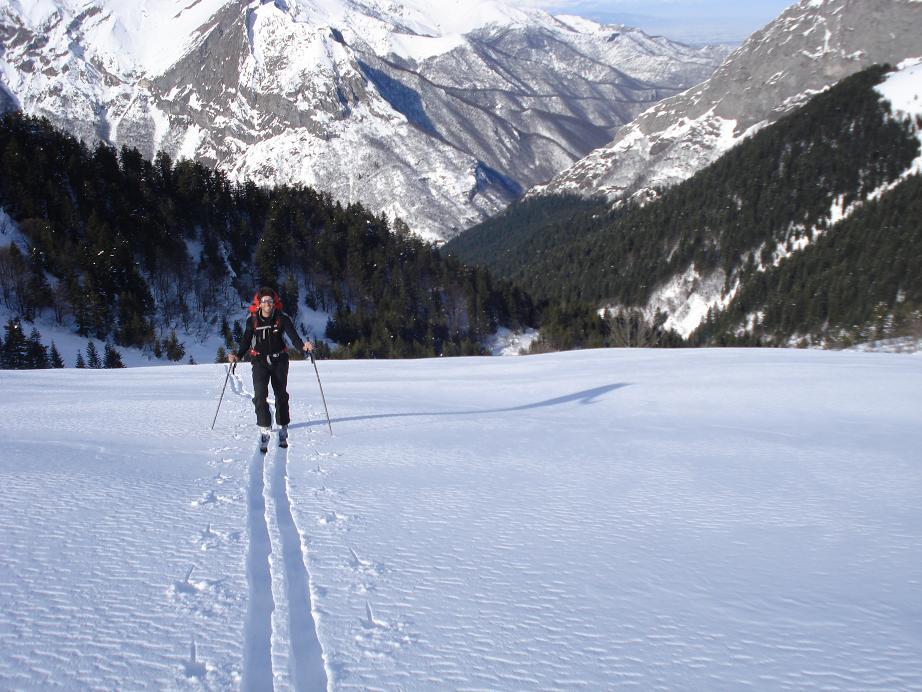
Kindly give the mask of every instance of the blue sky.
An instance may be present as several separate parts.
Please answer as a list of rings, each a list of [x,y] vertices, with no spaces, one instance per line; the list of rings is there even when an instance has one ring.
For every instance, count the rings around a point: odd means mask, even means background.
[[[526,4],[554,13],[569,13],[608,23],[622,23],[637,27],[648,33],[663,35],[676,40],[691,42],[741,41],[779,15],[787,7],[797,0],[526,0]]]

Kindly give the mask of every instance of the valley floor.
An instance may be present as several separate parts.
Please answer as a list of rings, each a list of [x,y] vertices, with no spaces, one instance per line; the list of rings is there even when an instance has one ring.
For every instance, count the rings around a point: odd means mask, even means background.
[[[226,373],[222,365],[0,373],[0,545],[0,689],[305,689],[357,690],[842,689],[922,689],[922,373],[918,356],[793,350],[588,350],[528,357],[318,362],[335,434],[329,435],[311,363],[293,363],[291,448],[257,452],[248,365],[230,380],[215,429],[209,430]]]

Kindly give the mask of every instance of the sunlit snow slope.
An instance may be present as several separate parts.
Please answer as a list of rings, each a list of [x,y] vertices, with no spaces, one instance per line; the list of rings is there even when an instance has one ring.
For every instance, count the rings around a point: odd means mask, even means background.
[[[100,371],[2,372],[0,488],[0,689],[319,689],[443,690],[448,689],[921,689],[922,517],[922,374],[917,356],[809,351],[724,350],[609,350],[514,358],[318,363],[336,435],[329,436],[311,364],[294,363],[292,447],[256,453],[248,365],[229,384],[215,430],[209,430],[226,372],[218,365]]]

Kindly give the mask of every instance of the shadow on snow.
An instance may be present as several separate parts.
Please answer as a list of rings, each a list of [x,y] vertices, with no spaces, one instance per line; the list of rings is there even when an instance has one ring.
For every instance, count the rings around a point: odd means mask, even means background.
[[[583,405],[593,404],[602,396],[618,389],[629,386],[629,383],[615,383],[580,391],[575,393],[533,403],[510,407],[487,409],[479,409],[455,411],[387,413],[370,415],[332,418],[332,423],[340,423],[391,418],[419,417],[430,416],[453,416],[493,414],[528,410],[558,406],[569,403],[577,403]],[[315,426],[325,426],[327,422],[325,418],[301,423],[290,424],[289,428],[301,428]]]

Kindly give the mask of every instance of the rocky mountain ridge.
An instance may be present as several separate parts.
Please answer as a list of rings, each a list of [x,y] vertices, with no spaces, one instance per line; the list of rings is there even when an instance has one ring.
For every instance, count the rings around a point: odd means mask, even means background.
[[[707,78],[730,50],[725,47],[694,48],[624,27],[603,26],[575,17],[555,17],[533,10],[512,10],[485,0],[463,12],[449,4],[437,11],[414,0],[401,3],[343,0],[202,0],[198,3],[42,0],[25,7],[17,0],[0,2],[0,107],[48,117],[52,123],[88,141],[136,147],[148,158],[160,151],[218,167],[233,178],[268,185],[283,183],[312,185],[345,202],[360,202],[372,211],[403,219],[422,236],[441,241],[502,208],[518,195],[612,138],[616,130],[652,104]]]
[[[533,188],[528,194],[562,194],[603,195],[614,201],[634,196],[643,199],[656,195],[656,190],[681,182],[714,161],[735,144],[806,102],[809,98],[847,76],[876,63],[896,63],[922,55],[922,3],[917,0],[801,0],[746,40],[709,79],[685,92],[659,102],[619,130],[614,140],[558,174],[550,183]]]

